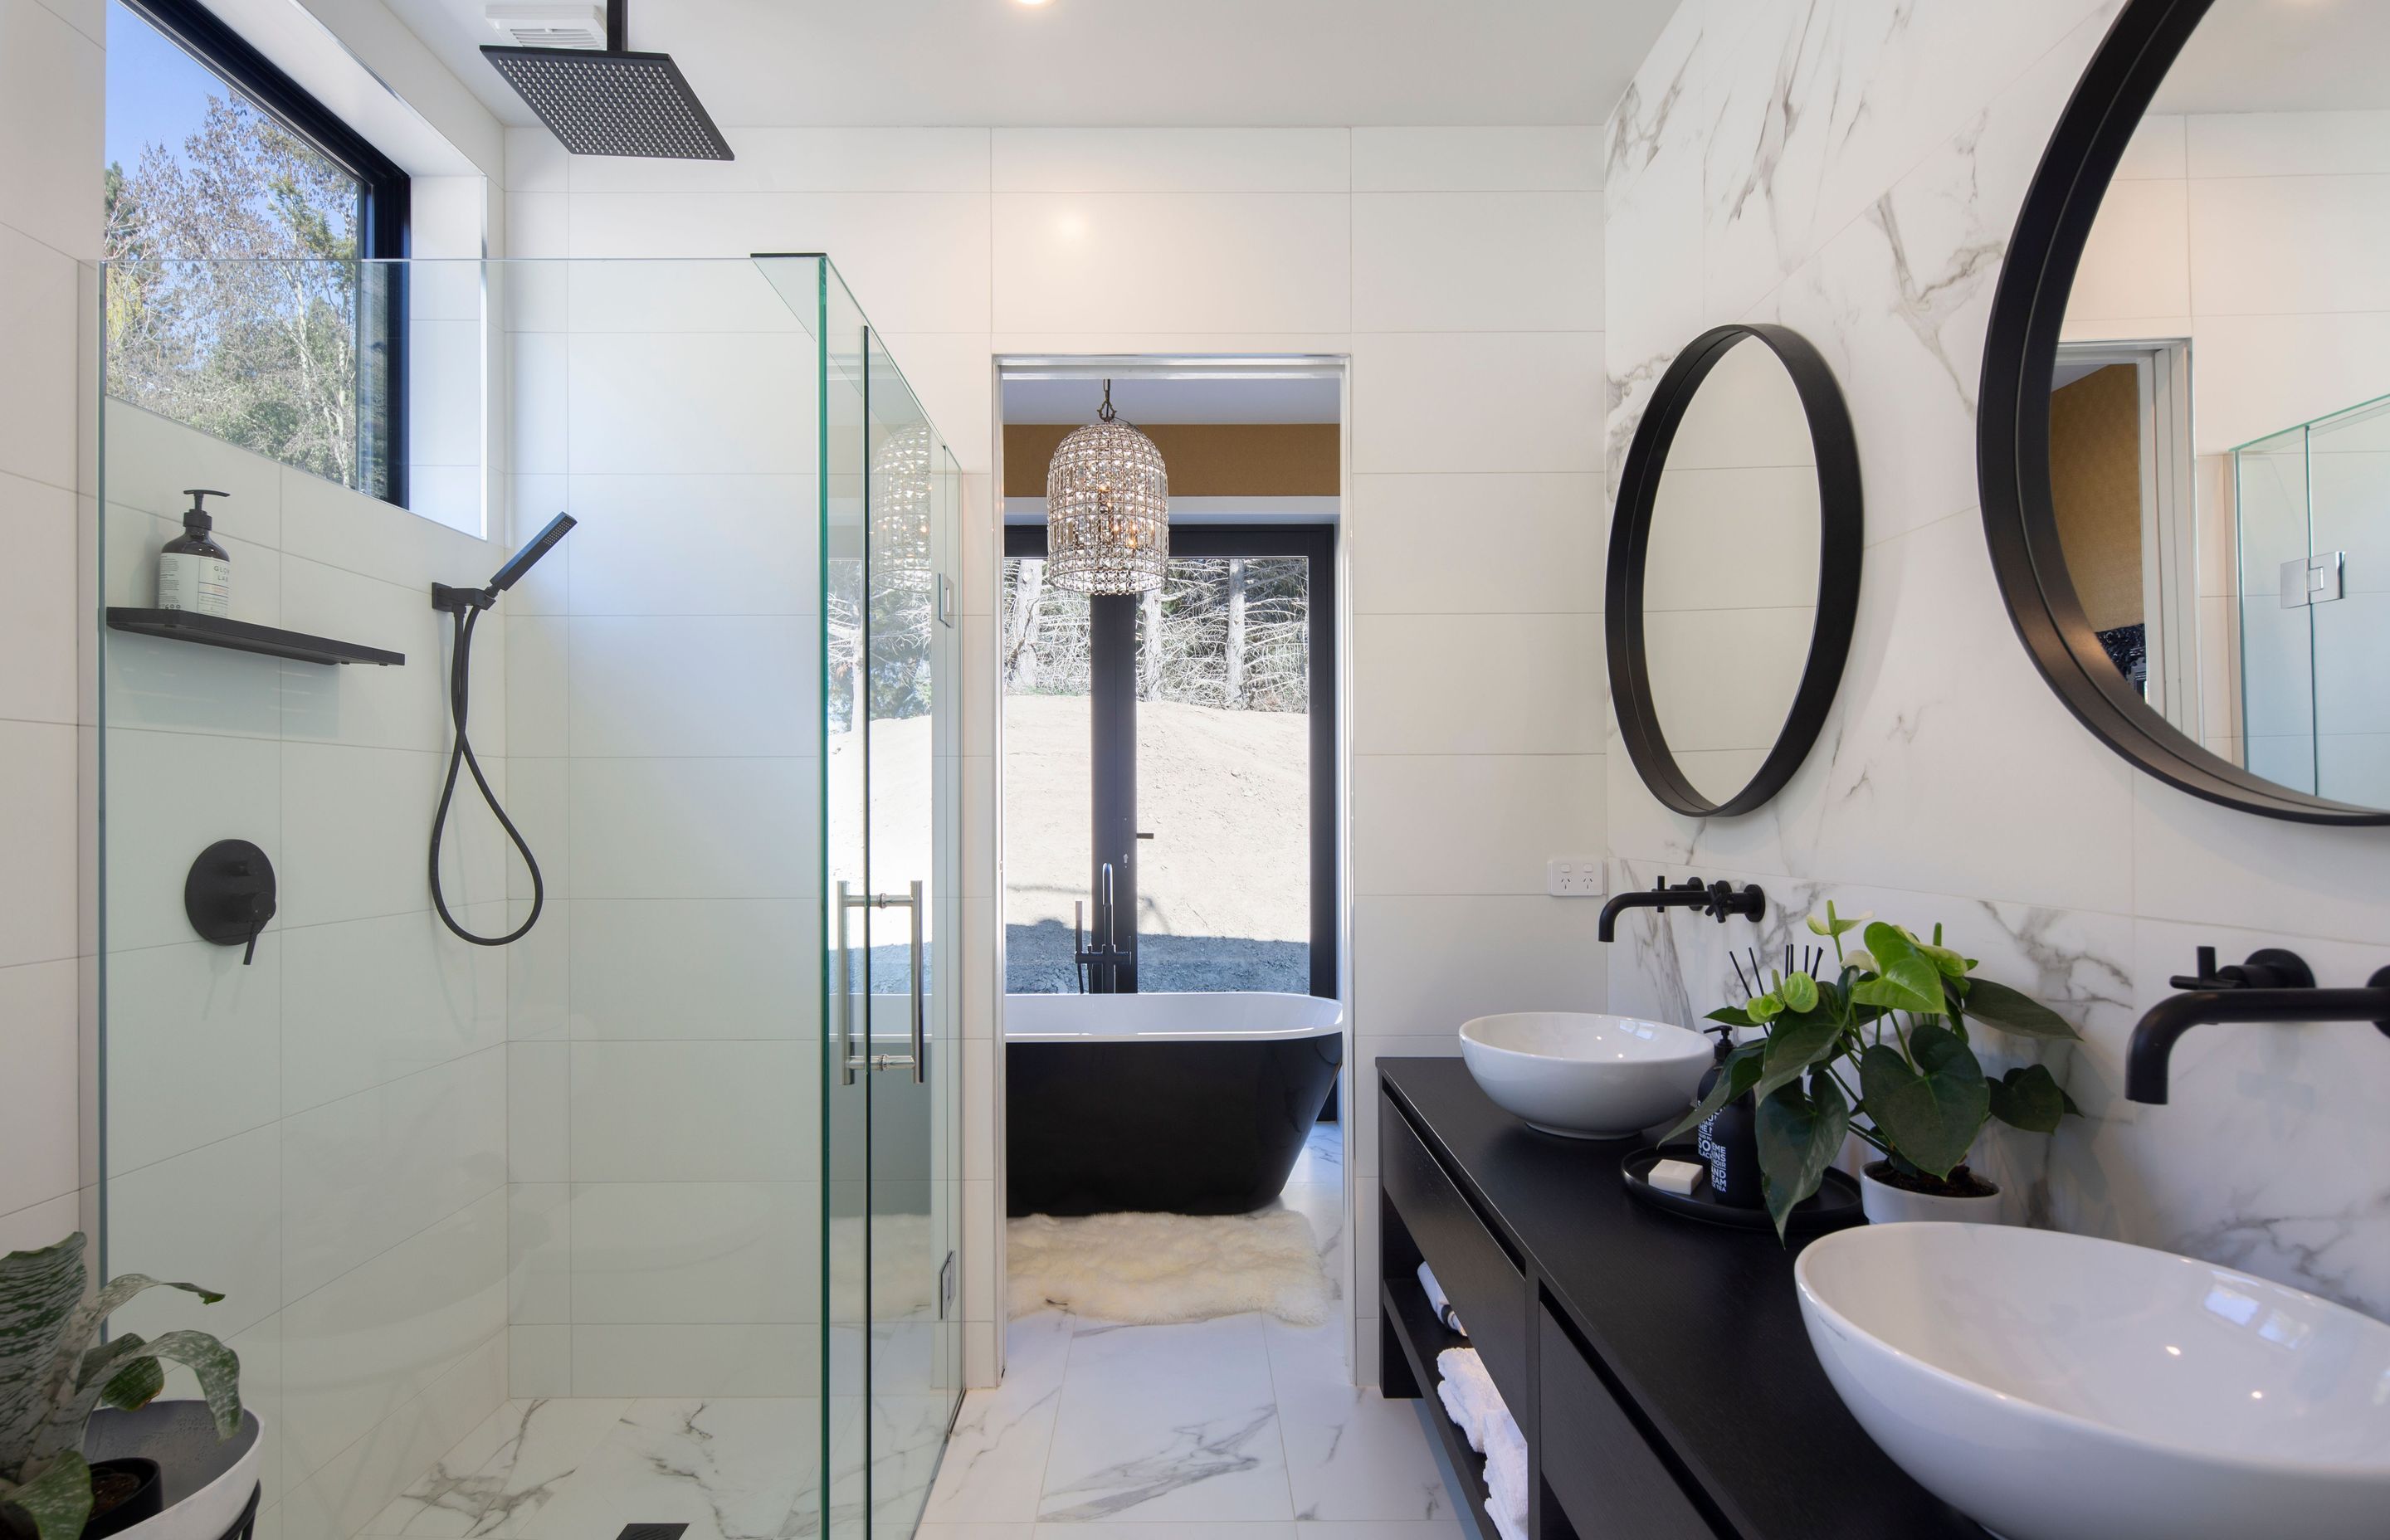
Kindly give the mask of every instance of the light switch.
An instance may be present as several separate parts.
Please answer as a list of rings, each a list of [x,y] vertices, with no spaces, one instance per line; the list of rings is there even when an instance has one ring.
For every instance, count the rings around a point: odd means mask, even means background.
[[[1548,893],[1555,897],[1603,897],[1605,893],[1604,862],[1600,856],[1555,856],[1548,859]]]

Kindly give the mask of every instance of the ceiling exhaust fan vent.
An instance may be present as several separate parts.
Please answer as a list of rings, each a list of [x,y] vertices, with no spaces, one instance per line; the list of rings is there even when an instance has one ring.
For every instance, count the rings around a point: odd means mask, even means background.
[[[487,6],[484,17],[502,38],[514,46],[564,49],[604,50],[607,41],[606,13],[603,5],[581,4],[510,4]]]

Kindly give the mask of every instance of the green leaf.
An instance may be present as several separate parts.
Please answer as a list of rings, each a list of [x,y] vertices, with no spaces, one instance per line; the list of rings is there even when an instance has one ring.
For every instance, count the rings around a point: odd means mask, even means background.
[[[1757,1025],[1741,1007],[1727,1006],[1707,1012],[1705,1019],[1738,1027],[1749,1027]]]
[[[1872,912],[1864,912],[1853,917],[1842,917],[1837,914],[1831,900],[1828,905],[1826,918],[1822,920],[1814,914],[1806,918],[1806,926],[1812,933],[1831,938],[1840,936],[1861,927],[1873,918]]]
[[[2068,1097],[2045,1065],[2036,1064],[2011,1069],[2001,1079],[1987,1085],[1989,1112],[2006,1123],[2026,1131],[2044,1134],[2055,1133],[2068,1107]]]
[[[146,1342],[135,1334],[117,1338],[84,1354],[71,1393],[58,1404],[36,1443],[36,1454],[80,1446],[90,1412],[120,1384],[135,1386],[140,1381],[128,1380],[137,1360],[148,1359],[181,1365],[193,1370],[211,1409],[220,1437],[230,1438],[241,1422],[238,1356],[212,1335],[191,1330],[176,1330]]]
[[[1708,1092],[1681,1121],[1660,1137],[1662,1144],[1674,1139],[1710,1118],[1729,1102],[1749,1090],[1760,1075],[1764,1045],[1748,1044],[1733,1050]]]
[[[31,1453],[31,1444],[47,1414],[53,1395],[71,1367],[71,1354],[61,1351],[60,1341],[84,1290],[86,1238],[79,1231],[56,1245],[36,1251],[12,1252],[0,1261],[0,1478],[17,1478]]]
[[[137,1410],[156,1398],[165,1388],[165,1371],[155,1358],[142,1357],[127,1367],[103,1386],[101,1404],[119,1410]]]
[[[1775,992],[1792,1011],[1806,1012],[1817,1009],[1818,992],[1817,982],[1808,973],[1796,971],[1786,976],[1779,984]]]
[[[1966,997],[1967,1015],[2013,1035],[2059,1040],[2079,1040],[2079,1033],[2051,1008],[2011,988],[1987,980],[1976,979]]]
[[[1829,1165],[1840,1149],[1848,1130],[1851,1108],[1831,1078],[1815,1076],[1806,1094],[1797,1083],[1783,1085],[1758,1104],[1755,1127],[1766,1200],[1781,1241],[1791,1210],[1816,1192]]]
[[[78,1540],[89,1514],[92,1500],[90,1470],[79,1450],[68,1448],[50,1459],[33,1479],[11,1489],[0,1489],[0,1506],[17,1508],[32,1520],[40,1540]]]
[[[1904,930],[1900,932],[1917,952],[1934,964],[1937,971],[1947,978],[1965,981],[1975,961],[1936,943],[1927,943]]]
[[[1775,1026],[1766,1044],[1764,1072],[1754,1090],[1763,1099],[1820,1060],[1833,1057],[1842,1043],[1842,1022],[1836,1015],[1825,1011],[1785,1016]]]
[[[1860,1058],[1863,1105],[1877,1128],[1899,1154],[1922,1171],[1941,1178],[1962,1161],[1989,1112],[1989,1095],[1982,1070],[1972,1050],[1952,1033],[1929,1021],[1913,1029],[1908,1040],[1916,1069],[1890,1043],[1870,1045]]]

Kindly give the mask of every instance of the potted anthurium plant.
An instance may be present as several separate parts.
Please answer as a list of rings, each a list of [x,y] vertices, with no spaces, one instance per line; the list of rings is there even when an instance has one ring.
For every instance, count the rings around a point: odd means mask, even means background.
[[[164,1534],[178,1527],[163,1516],[160,1463],[139,1456],[87,1462],[84,1455],[86,1426],[102,1406],[131,1412],[148,1405],[165,1388],[165,1364],[179,1364],[194,1371],[219,1440],[247,1431],[253,1448],[255,1418],[245,1421],[238,1392],[238,1358],[215,1337],[195,1330],[167,1331],[149,1341],[129,1332],[97,1342],[100,1326],[110,1314],[152,1286],[184,1290],[212,1304],[224,1296],[187,1283],[164,1284],[141,1275],[120,1276],[85,1303],[85,1237],[79,1232],[50,1247],[0,1257],[0,1534],[66,1540],[90,1535]],[[228,1520],[217,1516],[210,1535],[221,1536]],[[184,1515],[188,1505],[178,1502],[170,1513]],[[245,1501],[253,1474],[237,1494]]]
[[[1831,939],[1837,967],[1830,978],[1792,970],[1771,977],[1767,993],[1709,1013],[1709,1019],[1763,1034],[1732,1049],[1709,1092],[1666,1137],[1678,1137],[1741,1096],[1752,1096],[1764,1196],[1780,1235],[1792,1208],[1815,1193],[1850,1135],[1879,1152],[1861,1175],[1870,1220],[1927,1217],[1990,1220],[1997,1211],[1998,1188],[1966,1166],[1971,1148],[1988,1119],[2047,1135],[2077,1108],[2043,1064],[2024,1064],[1993,1080],[1982,1068],[1970,1035],[1977,1026],[2036,1040],[2076,1040],[2076,1032],[2051,1009],[2010,987],[1972,975],[1977,962],[1943,944],[1938,924],[1930,942],[1868,916],[1841,918],[1830,902],[1825,918],[1809,917],[1810,930]],[[1844,949],[1843,937],[1864,926],[1864,949]]]

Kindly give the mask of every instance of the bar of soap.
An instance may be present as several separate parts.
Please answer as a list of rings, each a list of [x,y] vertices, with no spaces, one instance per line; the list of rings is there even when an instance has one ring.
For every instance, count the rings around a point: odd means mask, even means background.
[[[1689,1195],[1705,1173],[1705,1167],[1696,1163],[1675,1160],[1663,1160],[1654,1163],[1646,1177],[1651,1186],[1661,1190],[1678,1195]]]

